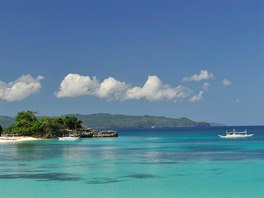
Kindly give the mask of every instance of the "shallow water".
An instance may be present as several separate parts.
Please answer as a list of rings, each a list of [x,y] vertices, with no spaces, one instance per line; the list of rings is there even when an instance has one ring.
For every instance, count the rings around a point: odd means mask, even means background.
[[[37,141],[18,143],[0,144],[0,197],[7,198],[17,197],[24,198],[34,197],[81,198],[91,197],[95,198],[104,197],[110,198],[115,197],[162,197],[197,198],[223,198],[252,198],[264,198],[264,127],[246,127],[249,133],[255,134],[252,138],[232,140],[218,138],[218,134],[225,132],[226,127],[213,127],[209,128],[193,128],[136,130],[119,130],[119,138],[104,138],[84,139],[74,142],[65,142],[54,140]]]

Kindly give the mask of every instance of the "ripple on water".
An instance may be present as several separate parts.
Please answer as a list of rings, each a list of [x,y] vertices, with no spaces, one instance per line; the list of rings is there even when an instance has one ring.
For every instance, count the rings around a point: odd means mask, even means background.
[[[72,174],[62,173],[41,173],[37,174],[2,174],[0,175],[0,179],[34,179],[40,181],[73,181],[77,181],[81,180],[81,178]]]

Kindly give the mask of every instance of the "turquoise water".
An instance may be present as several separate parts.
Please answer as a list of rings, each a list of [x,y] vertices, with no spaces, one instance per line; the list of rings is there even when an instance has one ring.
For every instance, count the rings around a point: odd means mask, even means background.
[[[213,127],[211,128],[191,128],[142,130],[138,129],[130,130],[119,130],[119,138],[83,139],[76,142],[62,142],[55,140],[36,141],[19,143],[0,144],[0,198],[19,198],[42,198],[46,197],[71,198],[105,197],[110,198],[148,197],[211,198],[264,198],[264,127],[246,127],[249,133],[255,133],[251,139],[228,140],[219,138],[218,134],[223,133],[227,129],[223,127]]]

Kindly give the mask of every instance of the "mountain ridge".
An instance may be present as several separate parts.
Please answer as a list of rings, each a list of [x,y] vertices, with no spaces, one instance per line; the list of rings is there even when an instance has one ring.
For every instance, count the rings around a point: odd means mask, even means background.
[[[164,128],[171,127],[169,128],[178,127],[197,127],[202,126],[206,127],[210,126],[210,124],[206,122],[197,122],[185,117],[179,118],[170,118],[162,116],[157,116],[145,115],[143,116],[131,115],[115,114],[103,113],[99,113],[95,114],[90,114],[86,115],[78,114],[68,114],[71,115],[76,116],[79,120],[83,121],[83,124],[91,128]]]
[[[89,128],[101,129],[120,128],[163,128],[186,127],[207,127],[212,126],[207,122],[197,122],[185,117],[177,118],[171,118],[163,116],[155,116],[147,115],[141,116],[133,115],[113,114],[107,113],[85,114],[81,114],[75,113],[77,114],[66,114],[61,116],[73,115],[83,122],[83,125]],[[9,126],[15,122],[15,118],[7,116],[0,116],[0,125],[5,128]]]

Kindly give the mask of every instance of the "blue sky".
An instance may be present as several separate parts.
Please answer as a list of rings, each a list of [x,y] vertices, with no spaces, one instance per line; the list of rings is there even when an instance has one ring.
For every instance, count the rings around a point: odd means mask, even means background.
[[[8,115],[13,116],[19,111],[29,109],[36,111],[41,115],[59,115],[69,113],[89,114],[102,112],[116,114],[141,115],[155,115],[173,117],[187,117],[195,120],[222,123],[230,125],[245,125],[264,124],[263,114],[263,1],[259,0],[207,1],[158,1],[84,1],[78,0],[74,1],[16,0],[1,0],[1,58],[0,91],[1,115]]]

